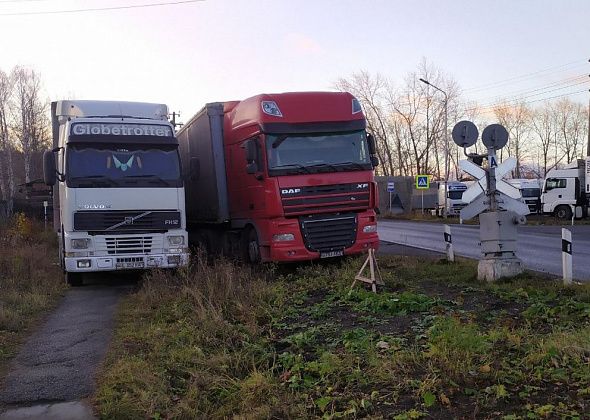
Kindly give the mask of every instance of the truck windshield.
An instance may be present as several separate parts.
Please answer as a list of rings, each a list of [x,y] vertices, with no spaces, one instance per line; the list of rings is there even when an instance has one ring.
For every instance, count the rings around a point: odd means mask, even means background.
[[[176,146],[159,146],[131,145],[123,147],[110,145],[103,146],[93,145],[69,145],[66,154],[67,158],[66,169],[68,186],[84,188],[119,187],[131,188],[140,187],[182,187],[178,152]]]
[[[448,198],[451,199],[456,200],[460,200],[462,197],[464,191],[448,191]]]
[[[268,162],[268,171],[270,176],[282,175],[287,174],[348,171],[361,170],[372,170],[367,141],[365,131],[354,131],[356,132],[338,133],[296,134],[278,135],[270,134],[266,135],[266,146]]]
[[[522,198],[523,197],[540,197],[540,188],[523,188],[521,191]]]

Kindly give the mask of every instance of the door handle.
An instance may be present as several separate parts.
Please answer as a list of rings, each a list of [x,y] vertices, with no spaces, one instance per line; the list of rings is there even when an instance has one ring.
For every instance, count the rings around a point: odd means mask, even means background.
[[[562,195],[558,195],[558,198],[562,198]]]

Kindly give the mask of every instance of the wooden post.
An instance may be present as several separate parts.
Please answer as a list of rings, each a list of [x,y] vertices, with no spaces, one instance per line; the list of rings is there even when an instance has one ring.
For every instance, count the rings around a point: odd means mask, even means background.
[[[351,292],[357,281],[360,281],[366,283],[371,284],[371,288],[374,293],[377,293],[377,285],[384,285],[380,271],[376,260],[375,251],[371,248],[369,248],[367,258],[356,276],[351,286]],[[370,278],[363,275],[363,272],[369,264]]]

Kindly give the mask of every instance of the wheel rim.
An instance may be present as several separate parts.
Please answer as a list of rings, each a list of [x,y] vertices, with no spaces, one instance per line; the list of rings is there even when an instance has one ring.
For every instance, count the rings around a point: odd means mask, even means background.
[[[251,262],[257,262],[259,259],[259,249],[257,241],[255,239],[250,241],[248,244],[248,251],[249,257]]]

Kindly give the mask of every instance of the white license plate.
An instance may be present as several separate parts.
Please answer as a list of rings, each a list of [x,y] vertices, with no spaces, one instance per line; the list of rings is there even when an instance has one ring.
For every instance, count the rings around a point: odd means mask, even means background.
[[[344,255],[344,251],[342,250],[337,250],[339,251],[321,252],[320,254],[320,258],[326,258],[339,257]]]
[[[138,262],[132,263],[134,262],[131,262],[127,263],[116,263],[116,268],[121,269],[143,268],[144,268],[144,263],[142,262]]]

